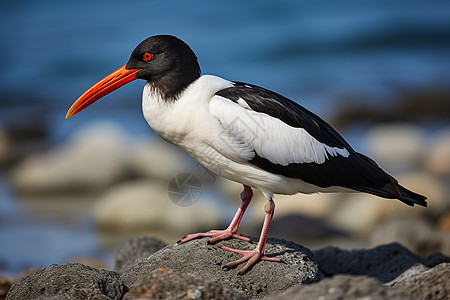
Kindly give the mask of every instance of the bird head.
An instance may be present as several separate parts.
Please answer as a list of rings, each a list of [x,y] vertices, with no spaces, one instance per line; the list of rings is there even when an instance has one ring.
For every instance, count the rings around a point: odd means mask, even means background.
[[[122,86],[137,79],[143,79],[150,83],[156,92],[160,94],[161,98],[168,101],[175,100],[178,96],[186,87],[200,76],[200,68],[196,57],[194,53],[188,45],[176,37],[168,35],[156,35],[148,38],[141,42],[133,51],[129,60],[125,65],[108,75],[90,88],[75,101],[67,112],[66,119],[78,113],[96,101]]]

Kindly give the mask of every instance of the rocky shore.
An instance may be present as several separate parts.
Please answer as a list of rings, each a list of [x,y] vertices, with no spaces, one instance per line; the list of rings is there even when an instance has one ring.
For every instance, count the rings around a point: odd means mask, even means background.
[[[174,244],[165,246],[164,242],[152,237],[141,237],[130,240],[117,252],[115,270],[99,270],[89,266],[77,263],[48,266],[17,281],[8,292],[6,299],[12,300],[27,299],[245,299],[256,298],[281,299],[446,299],[450,293],[450,257],[440,254],[436,254],[426,257],[417,256],[398,243],[387,244],[370,249],[344,250],[336,247],[327,247],[313,251],[292,242],[278,239],[269,239],[267,247],[267,254],[282,259],[281,263],[263,261],[254,266],[247,274],[238,277],[236,269],[227,270],[224,266],[227,262],[238,258],[237,254],[231,253],[220,248],[224,245],[243,249],[255,246],[239,240],[226,240],[213,245],[207,245],[207,239],[202,239],[180,245]]]
[[[210,245],[203,239],[179,245],[173,243],[185,234],[226,226],[238,204],[242,186],[211,175],[194,162],[184,159],[183,153],[161,141],[150,138],[135,141],[114,122],[89,123],[59,145],[49,145],[45,129],[31,124],[16,128],[0,127],[0,162],[2,179],[6,181],[17,201],[28,215],[57,220],[54,224],[92,223],[102,247],[109,251],[126,241],[115,253],[115,266],[99,267],[105,262],[89,263],[67,257],[67,264],[49,266],[16,277],[0,275],[0,299],[208,299],[246,299],[250,298],[295,299],[447,299],[450,292],[450,129],[447,124],[432,132],[410,123],[391,123],[377,124],[364,131],[364,137],[355,148],[373,158],[405,186],[428,197],[428,208],[409,207],[399,202],[362,194],[329,194],[276,196],[275,216],[269,232],[269,241],[267,252],[282,259],[282,263],[259,262],[247,275],[238,276],[236,269],[226,270],[222,266],[240,256],[220,249],[222,245],[243,249],[253,246],[240,241],[230,240]],[[191,207],[177,207],[167,199],[167,182],[172,176],[187,170],[202,177],[204,190],[198,203]],[[258,236],[264,215],[262,196],[257,190],[243,220],[240,233]],[[3,226],[14,226],[15,216],[4,213],[9,219],[0,221]],[[226,203],[221,203],[208,192],[208,188],[219,192]],[[0,260],[0,274],[8,268],[8,259]],[[21,235],[12,238],[1,242],[5,246]],[[129,239],[144,232],[146,237]]]

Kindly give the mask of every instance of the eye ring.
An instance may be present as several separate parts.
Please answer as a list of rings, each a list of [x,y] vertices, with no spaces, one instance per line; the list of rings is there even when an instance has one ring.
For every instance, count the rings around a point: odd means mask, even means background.
[[[151,53],[147,52],[143,54],[143,59],[144,61],[148,61],[152,60],[154,56],[153,53]]]

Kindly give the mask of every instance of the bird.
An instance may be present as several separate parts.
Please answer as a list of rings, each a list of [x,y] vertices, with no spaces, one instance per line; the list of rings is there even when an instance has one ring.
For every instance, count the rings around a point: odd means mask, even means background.
[[[275,208],[274,194],[308,194],[324,192],[362,192],[390,199],[397,199],[410,206],[418,205],[427,206],[426,197],[405,188],[393,177],[380,168],[374,160],[354,150],[336,130],[318,116],[297,103],[277,93],[259,86],[238,81],[232,81],[213,75],[202,75],[198,60],[192,49],[183,40],[171,35],[156,35],[143,40],[133,51],[127,63],[91,87],[74,102],[67,113],[66,118],[72,117],[101,98],[122,86],[137,79],[145,80],[142,99],[142,111],[147,123],[161,138],[185,151],[207,169],[225,178],[242,184],[241,204],[230,224],[226,229],[190,234],[177,242],[181,244],[198,238],[209,237],[208,243],[234,238],[250,242],[249,238],[237,233],[242,218],[253,196],[253,189],[258,189],[266,199],[264,221],[258,242],[254,250],[243,250],[222,246],[223,249],[243,255],[240,259],[226,264],[226,269],[234,268],[246,262],[237,274],[243,275],[261,260],[280,262],[278,258],[265,255],[268,232]]]

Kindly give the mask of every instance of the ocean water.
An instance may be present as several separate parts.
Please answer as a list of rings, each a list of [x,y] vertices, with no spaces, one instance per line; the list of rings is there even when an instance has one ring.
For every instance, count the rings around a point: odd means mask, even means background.
[[[415,88],[447,84],[450,73],[450,1],[385,1],[305,1],[196,1],[195,5],[184,1],[48,1],[29,1],[2,1],[0,15],[0,35],[2,39],[0,50],[0,90],[2,97],[0,107],[3,111],[16,106],[37,105],[63,111],[88,87],[126,62],[135,46],[146,37],[156,34],[173,34],[186,41],[195,51],[199,59],[203,72],[259,85],[275,90],[314,110],[320,110],[337,96],[349,93],[376,94],[382,99],[399,88]],[[134,83],[112,95],[104,107],[138,108],[142,83]],[[112,101],[124,97],[132,99],[125,104]]]
[[[367,95],[367,100],[382,105],[397,91],[448,86],[450,75],[450,1],[387,0],[369,1],[285,1],[153,1],[132,0],[128,1],[76,1],[1,1],[0,6],[0,128],[11,122],[27,122],[34,118],[44,122],[54,144],[60,143],[85,122],[96,119],[114,119],[133,135],[151,134],[140,112],[140,100],[143,82],[135,82],[115,92],[75,118],[64,120],[65,112],[79,95],[101,78],[126,63],[134,47],[142,40],[154,34],[170,34],[178,36],[190,45],[196,53],[204,73],[256,84],[276,91],[296,101],[326,118],[338,104],[336,100],[351,95]],[[62,263],[67,256],[90,249],[97,254],[98,247],[94,230],[81,222],[76,226],[31,221],[14,199],[14,193],[1,178],[0,186],[0,262],[6,270],[14,272],[25,266],[44,266],[51,263]],[[48,242],[43,249],[31,249],[37,236]]]

